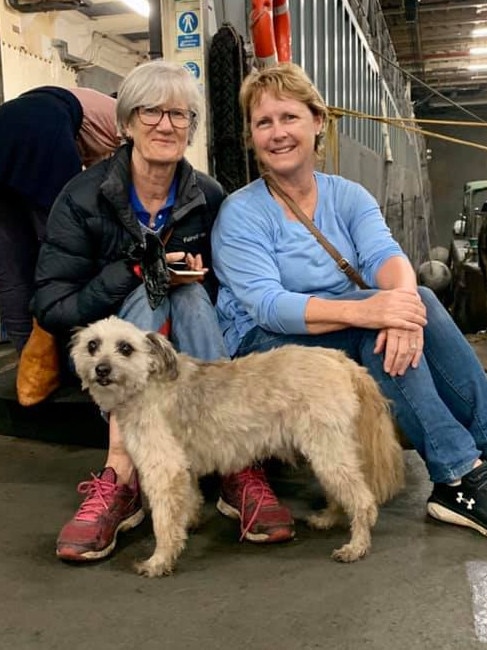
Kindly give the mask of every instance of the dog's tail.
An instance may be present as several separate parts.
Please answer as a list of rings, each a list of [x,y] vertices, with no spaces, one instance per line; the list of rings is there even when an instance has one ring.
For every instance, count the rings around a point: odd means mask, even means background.
[[[382,394],[377,384],[364,368],[358,367],[354,377],[354,383],[361,406],[359,414],[358,428],[359,446],[363,462],[363,470],[368,484],[379,504],[384,503],[398,493],[404,485],[404,454],[397,438],[388,402]]]

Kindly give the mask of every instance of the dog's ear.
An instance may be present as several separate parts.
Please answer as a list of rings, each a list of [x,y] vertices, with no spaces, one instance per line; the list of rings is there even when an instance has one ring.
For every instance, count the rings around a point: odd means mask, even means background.
[[[173,380],[177,378],[179,373],[177,355],[174,349],[168,340],[160,334],[155,332],[150,332],[145,335],[149,343],[151,357],[153,360],[153,372],[166,375],[168,379]]]
[[[71,331],[70,339],[68,343],[68,350],[72,350],[73,347],[78,343],[81,332],[87,328],[80,326],[76,326],[72,328],[71,327],[70,333]]]

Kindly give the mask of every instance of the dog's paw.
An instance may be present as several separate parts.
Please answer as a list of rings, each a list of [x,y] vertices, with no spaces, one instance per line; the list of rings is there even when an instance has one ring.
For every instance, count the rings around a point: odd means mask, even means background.
[[[159,561],[152,558],[148,558],[150,559],[144,561],[136,562],[134,566],[137,573],[142,576],[151,578],[171,575],[173,573],[174,567],[173,565],[169,565],[168,563]]]
[[[331,557],[335,560],[339,562],[348,563],[356,561],[366,556],[371,548],[364,546],[359,546],[355,545],[348,543],[350,544],[346,544],[340,548],[333,551]]]

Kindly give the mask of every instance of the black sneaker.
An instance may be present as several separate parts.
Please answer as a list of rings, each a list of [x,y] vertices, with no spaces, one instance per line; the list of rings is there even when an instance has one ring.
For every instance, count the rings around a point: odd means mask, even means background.
[[[482,464],[461,478],[461,484],[457,486],[451,486],[444,484],[435,484],[433,491],[427,502],[427,511],[430,516],[444,522],[473,528],[482,534],[487,536],[487,462]]]

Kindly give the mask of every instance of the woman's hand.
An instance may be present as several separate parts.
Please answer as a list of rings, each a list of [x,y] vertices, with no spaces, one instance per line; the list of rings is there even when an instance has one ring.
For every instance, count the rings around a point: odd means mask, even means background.
[[[359,319],[356,326],[378,329],[394,329],[415,331],[427,325],[426,310],[418,293],[414,290],[398,288],[399,289],[380,290],[374,295],[360,302]]]
[[[171,263],[183,261],[185,257],[185,253],[183,252],[174,252],[170,253],[166,253],[166,260],[167,264],[171,264]]]
[[[203,263],[201,253],[194,256],[190,253],[186,253],[185,261],[189,269],[195,271],[203,271],[205,274],[208,270],[208,268],[203,267]]]
[[[195,276],[191,275],[179,275],[171,274],[171,286],[177,286],[191,284],[195,282],[202,282],[206,273],[208,272],[208,268],[203,267],[202,256],[198,253],[195,257],[191,253],[177,252],[167,253],[166,258],[168,264],[184,260],[189,271],[200,271],[204,274]]]
[[[408,330],[393,328],[384,329],[380,331],[377,337],[374,353],[384,353],[384,371],[392,376],[403,376],[409,367],[417,368],[423,351],[424,341],[423,328],[419,327],[415,330]]]

